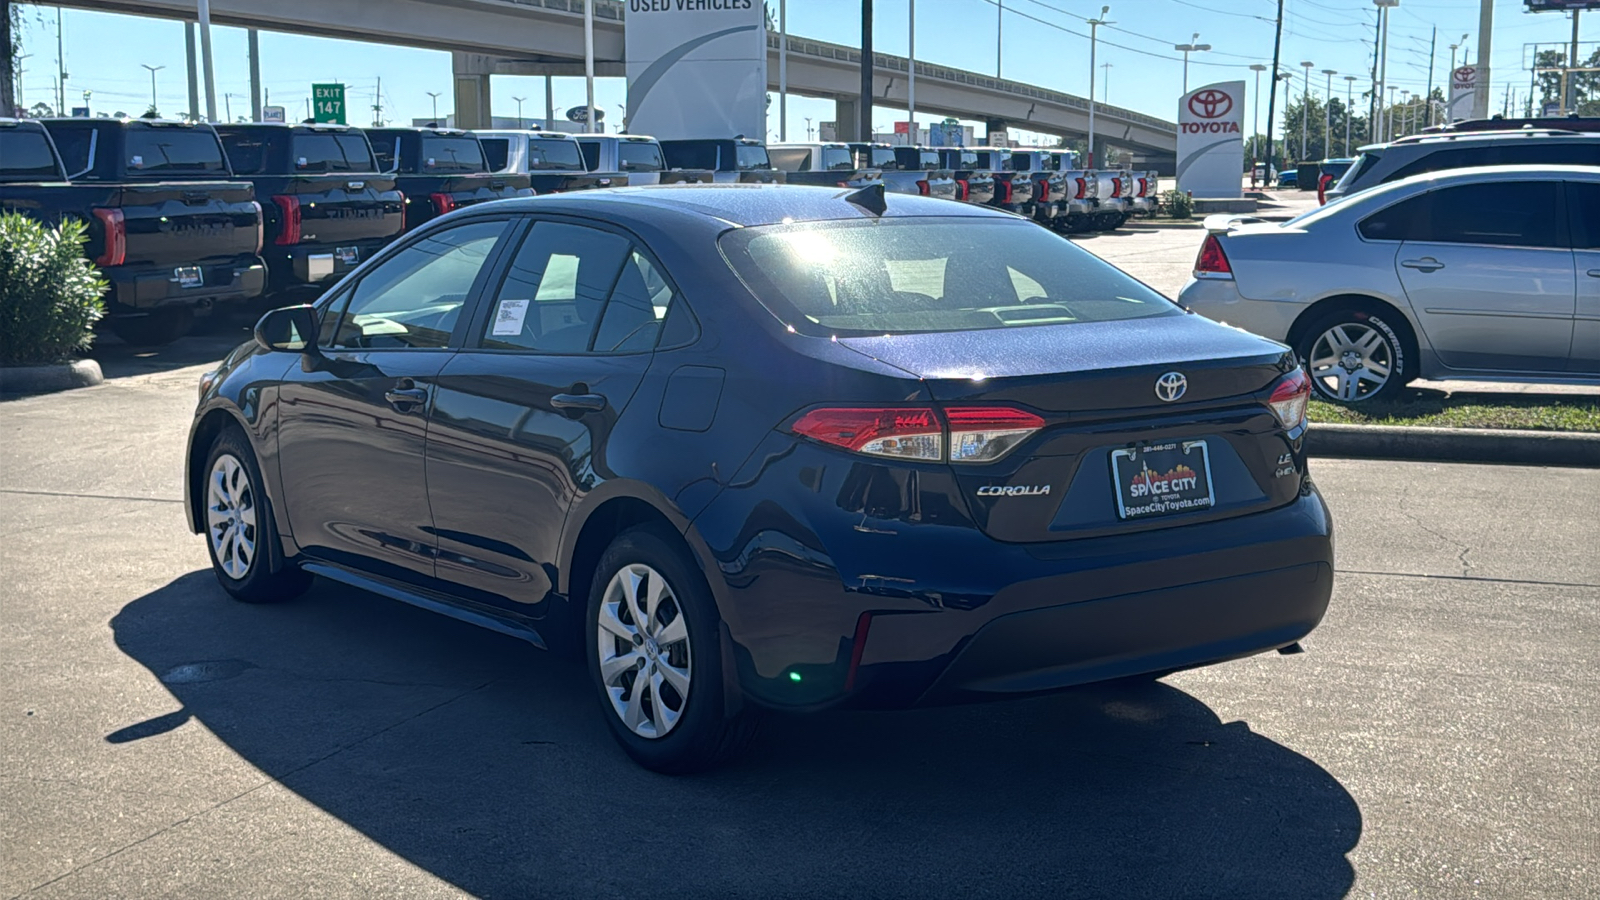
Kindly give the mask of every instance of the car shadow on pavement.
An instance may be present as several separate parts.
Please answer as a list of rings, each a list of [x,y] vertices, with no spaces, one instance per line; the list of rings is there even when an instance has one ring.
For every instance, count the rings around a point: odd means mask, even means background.
[[[1348,855],[1362,834],[1362,814],[1350,794],[1321,766],[1165,684],[1100,686],[1016,702],[892,713],[838,712],[772,719],[745,758],[717,772],[673,779],[636,768],[613,743],[582,670],[518,641],[321,580],[303,599],[256,607],[228,600],[209,571],[199,570],[127,604],[111,622],[118,647],[161,680],[183,708],[152,720],[122,722],[108,742],[160,741],[193,719],[268,776],[404,859],[476,896],[661,896],[1343,897],[1354,881]]]

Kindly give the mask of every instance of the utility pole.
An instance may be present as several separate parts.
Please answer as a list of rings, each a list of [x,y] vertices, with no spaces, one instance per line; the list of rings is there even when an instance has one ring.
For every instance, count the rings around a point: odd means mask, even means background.
[[[1331,123],[1331,105],[1333,97],[1331,85],[1332,77],[1337,74],[1336,70],[1329,68],[1320,71],[1328,77],[1325,92],[1325,111],[1323,157],[1327,158],[1332,156],[1331,149],[1332,142]],[[1348,110],[1346,112],[1348,118]]]
[[[1248,67],[1255,72],[1254,106],[1251,137],[1251,152],[1252,164],[1259,161],[1260,155],[1260,148],[1257,143],[1260,134],[1259,125],[1259,96],[1260,74],[1268,68],[1263,64],[1257,63]]]
[[[996,78],[1001,79],[1002,63],[1003,12],[1003,0],[997,0],[996,4],[997,8],[996,65]],[[1091,82],[1093,72],[1091,67]]]
[[[376,84],[374,102],[372,106],[373,114],[373,127],[376,128],[382,127],[382,107],[381,76],[376,79]],[[490,125],[492,126],[492,116]]]
[[[247,40],[249,63],[251,111],[251,122],[259,122],[262,118],[262,88],[260,70],[260,55],[258,31],[252,28],[247,30]]]
[[[197,6],[201,54],[201,65],[205,92],[207,121],[216,123],[217,117],[215,82],[211,37],[210,4],[209,0],[197,0]]]
[[[867,142],[872,140],[873,65],[874,67],[872,33],[873,5],[871,0],[862,0],[860,91],[858,118],[858,140]]]
[[[1580,65],[1578,54],[1580,10],[1575,8],[1572,12],[1572,28],[1571,41],[1567,69],[1563,74],[1562,107],[1561,111],[1564,116],[1569,112],[1575,112],[1577,108],[1576,95],[1576,80],[1571,70]]]
[[[1376,88],[1374,94],[1380,113],[1383,109],[1383,94],[1387,86],[1388,9],[1399,5],[1400,0],[1373,0],[1374,4],[1379,7],[1380,25],[1380,36],[1378,44],[1378,55]],[[1379,131],[1377,140],[1382,141],[1390,138],[1392,131],[1386,126]],[[1383,124],[1385,120],[1383,115],[1377,115],[1376,120],[1379,124]]]
[[[231,93],[226,92],[223,94],[224,104],[224,109],[225,121],[230,122],[232,121],[231,112]]]
[[[1344,146],[1344,154],[1346,158],[1350,157],[1351,131],[1353,116],[1351,112],[1351,104],[1353,100],[1353,83],[1358,80],[1356,75],[1347,75],[1343,77],[1347,82],[1346,124]]]
[[[546,113],[543,127],[547,130],[554,130],[554,111],[552,77],[546,74],[544,81],[545,81],[545,97]]]
[[[787,53],[786,0],[779,0],[779,28],[780,36],[779,59],[779,96],[780,104],[779,141],[787,141]],[[519,107],[519,129],[520,127],[520,111]]]
[[[1480,14],[1477,56],[1477,82],[1474,99],[1473,118],[1487,118],[1489,105],[1492,54],[1493,0],[1480,0]]]
[[[595,120],[594,89],[594,53],[593,12],[594,0],[584,0],[585,72],[587,93],[586,102],[585,125],[592,131],[598,133],[602,131]],[[489,117],[492,126],[492,111]]]
[[[1307,158],[1307,141],[1309,129],[1309,74],[1314,65],[1313,61],[1303,61],[1299,64],[1304,68],[1303,85],[1303,99],[1302,103],[1303,115],[1300,155],[1302,161]]]
[[[1094,73],[1096,65],[1095,61],[1097,42],[1097,28],[1101,25],[1113,24],[1105,18],[1109,11],[1109,6],[1103,6],[1099,17],[1087,20],[1091,27],[1091,51],[1090,55],[1088,120],[1087,159],[1086,168],[1093,168],[1095,164],[1095,149],[1094,145],[1095,129],[1095,106]]]
[[[916,84],[915,21],[915,0],[909,0],[908,36],[909,40],[908,58],[908,142],[912,147],[919,144],[919,130],[917,125],[915,88]]]
[[[1278,0],[1275,27],[1274,50],[1272,68],[1273,74],[1269,94],[1269,116],[1266,134],[1266,161],[1268,181],[1273,167],[1273,134],[1275,114],[1275,102],[1281,44],[1284,0]]]
[[[1427,108],[1425,124],[1431,127],[1433,115],[1432,104],[1433,83],[1437,34],[1437,29],[1435,25],[1432,30],[1432,36],[1430,40],[1429,73],[1427,89],[1425,96],[1425,101]]]
[[[58,63],[57,97],[56,114],[64,117],[67,113],[65,107],[65,85],[68,75],[64,66],[64,43],[62,25],[62,10],[58,5],[57,12]]]

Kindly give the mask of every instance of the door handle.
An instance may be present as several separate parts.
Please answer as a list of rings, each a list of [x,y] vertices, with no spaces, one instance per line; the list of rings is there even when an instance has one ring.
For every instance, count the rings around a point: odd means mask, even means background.
[[[1600,268],[1588,270],[1586,274],[1590,277],[1596,278],[1600,278]]]
[[[602,411],[606,405],[606,400],[604,396],[591,393],[576,394],[564,393],[559,393],[552,396],[550,402],[556,409],[586,412]]]
[[[1405,260],[1401,262],[1402,266],[1425,272],[1431,272],[1445,267],[1444,264],[1431,257],[1425,257],[1421,259]]]
[[[409,406],[425,403],[428,395],[426,389],[414,388],[396,388],[386,391],[385,398],[398,412],[410,412]]]

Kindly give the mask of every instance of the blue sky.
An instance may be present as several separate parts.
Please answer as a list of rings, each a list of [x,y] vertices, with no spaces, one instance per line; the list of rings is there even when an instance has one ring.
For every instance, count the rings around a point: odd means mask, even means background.
[[[1097,62],[1112,65],[1095,73],[1097,95],[1107,84],[1110,103],[1173,120],[1182,81],[1181,55],[1171,49],[1195,33],[1214,50],[1190,55],[1190,85],[1242,78],[1253,88],[1252,62],[1271,62],[1274,0],[1004,0],[1002,72],[1008,78],[1085,96],[1088,91],[1088,27],[1083,22],[1109,3],[1113,27],[1101,28]],[[312,81],[343,81],[348,85],[352,124],[368,124],[380,77],[385,118],[394,123],[431,115],[430,91],[440,92],[439,114],[451,109],[450,56],[443,52],[262,32],[263,83],[273,103],[288,105],[291,117],[302,116]],[[175,21],[66,9],[62,15],[69,105],[81,105],[83,90],[92,90],[94,110],[141,113],[150,101],[150,74],[140,64],[166,67],[157,73],[158,106],[169,114],[187,108],[183,27]],[[1374,20],[1371,0],[1287,0],[1281,64],[1301,73],[1300,61],[1338,70],[1333,92],[1344,96],[1343,74],[1358,74],[1357,95],[1368,81]],[[1479,0],[1404,0],[1390,18],[1390,83],[1418,94],[1428,82],[1428,41],[1434,25],[1440,34],[1433,82],[1444,83],[1452,44],[1465,32],[1475,57]],[[923,60],[988,73],[995,71],[996,0],[921,0],[917,9],[918,56]],[[1493,104],[1497,109],[1507,85],[1526,95],[1525,44],[1563,42],[1570,37],[1570,19],[1560,14],[1525,14],[1522,0],[1495,0]],[[56,7],[22,4],[26,101],[53,100],[56,62]],[[859,0],[788,0],[790,33],[845,44],[859,44]],[[217,26],[213,31],[219,114],[230,102],[234,116],[249,110],[245,31]],[[496,76],[493,87],[495,115],[516,116],[515,96],[524,96],[523,115],[543,116],[543,79]],[[907,48],[907,0],[875,0],[875,46],[881,52],[904,54]],[[790,139],[803,138],[806,116],[817,122],[834,118],[831,101],[790,96]],[[597,79],[596,100],[615,121],[626,92],[622,79]],[[557,111],[584,102],[582,78],[556,78],[554,88]],[[1600,11],[1582,18],[1582,41],[1600,41]],[[878,108],[877,127],[886,131],[904,111]],[[1312,74],[1311,90],[1320,95],[1327,76]],[[768,128],[778,128],[775,100]]]

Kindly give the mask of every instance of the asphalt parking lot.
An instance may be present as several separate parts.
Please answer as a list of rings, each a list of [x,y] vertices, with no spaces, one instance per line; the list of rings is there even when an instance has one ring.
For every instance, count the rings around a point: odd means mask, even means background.
[[[197,376],[243,331],[222,329],[147,355],[110,344],[99,352],[110,380],[99,388],[0,402],[0,887],[0,897],[726,896],[777,897],[1590,897],[1600,895],[1600,514],[1600,471],[1317,459],[1312,471],[1336,514],[1339,577],[1330,614],[1299,655],[1250,658],[1136,687],[1104,686],[1014,703],[892,713],[837,713],[772,720],[746,759],[719,773],[673,780],[637,769],[613,744],[580,672],[520,642],[326,582],[286,606],[231,603],[213,581],[201,541],[183,526],[179,472]],[[1087,238],[1084,243],[1163,290],[1192,262],[1198,232],[1172,229]]]

